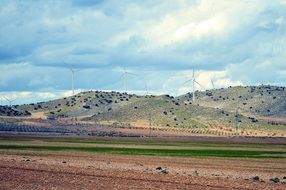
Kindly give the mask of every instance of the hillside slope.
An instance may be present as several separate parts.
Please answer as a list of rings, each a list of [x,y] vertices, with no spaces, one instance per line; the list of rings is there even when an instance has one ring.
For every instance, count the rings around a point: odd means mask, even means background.
[[[174,97],[167,95],[155,96],[151,95],[141,96],[126,93],[93,91],[83,92],[73,96],[51,101],[19,106],[19,109],[31,112],[45,112],[50,119],[76,117],[84,121],[130,127],[148,128],[151,127],[163,130],[176,129],[184,130],[194,133],[208,133],[212,134],[213,132],[226,134],[234,132],[237,126],[242,130],[246,129],[261,130],[267,129],[276,130],[285,130],[285,126],[279,125],[282,123],[270,123],[259,118],[261,116],[267,116],[282,117],[286,113],[285,102],[285,88],[281,87],[261,86],[257,87],[234,87],[203,92],[197,92],[197,99],[195,103],[191,102],[192,95],[188,94],[178,97]],[[236,115],[236,108],[240,106],[240,114]]]
[[[235,113],[238,108],[241,113],[245,115],[277,117],[286,117],[286,87],[267,86],[263,85],[261,86],[251,86],[243,87],[239,86],[235,87],[231,87],[224,89],[218,89],[202,92],[196,92],[196,104],[199,104],[201,106],[214,108],[218,108]],[[184,102],[190,102],[193,95],[189,93],[180,97],[179,98]]]
[[[30,116],[31,114],[31,113],[25,110],[23,111],[24,110],[19,110],[14,107],[13,108],[8,106],[0,106],[0,116]]]
[[[168,95],[154,96],[152,95],[140,96],[116,92],[109,92],[91,91],[77,94],[77,95],[61,99],[45,102],[20,106],[19,108],[23,110],[27,110],[30,112],[44,112],[51,118],[80,117],[86,117],[87,120],[102,121],[112,120],[121,122],[124,121],[131,121],[144,120],[150,122],[150,118],[153,124],[168,127],[192,127],[190,126],[199,127],[206,126],[212,121],[217,121],[221,124],[234,125],[235,121],[235,116],[231,113],[222,112],[220,109],[208,108],[203,108],[205,107],[184,103],[180,103],[179,99]]]
[[[131,95],[126,93],[112,92],[89,91],[87,92],[83,92],[76,95],[55,100],[44,102],[35,103],[26,105],[21,105],[19,108],[23,110],[27,110],[33,112],[45,112],[50,118],[65,117],[73,117],[90,116],[99,113],[110,111],[112,111],[113,108],[123,104],[127,104],[132,101],[135,97],[135,95]]]

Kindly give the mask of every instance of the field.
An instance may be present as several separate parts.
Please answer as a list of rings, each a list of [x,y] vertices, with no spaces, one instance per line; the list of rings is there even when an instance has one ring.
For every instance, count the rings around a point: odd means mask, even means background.
[[[262,143],[254,143],[258,140],[237,139],[236,141],[226,138],[191,138],[179,140],[174,138],[96,138],[61,137],[4,136],[0,137],[0,177],[1,189],[119,189],[285,189],[286,165],[286,145],[284,139],[265,139]]]

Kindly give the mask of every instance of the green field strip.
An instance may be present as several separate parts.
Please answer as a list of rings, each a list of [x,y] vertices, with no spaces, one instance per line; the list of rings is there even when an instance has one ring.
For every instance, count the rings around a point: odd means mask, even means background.
[[[286,150],[286,145],[264,144],[243,144],[223,143],[217,142],[213,143],[207,142],[163,142],[165,141],[159,142],[155,142],[149,141],[143,142],[137,141],[115,140],[96,140],[76,139],[56,138],[34,137],[19,137],[21,138],[13,137],[0,137],[0,144],[2,140],[3,142],[8,141],[10,142],[15,141],[31,141],[54,142],[65,143],[86,144],[106,144],[113,145],[111,144],[118,145],[136,145],[165,146],[169,146],[196,147],[201,147],[234,148],[268,148],[273,149],[277,148],[284,149]]]
[[[81,152],[100,153],[114,154],[135,155],[142,155],[165,156],[183,156],[187,157],[191,156],[196,157],[212,157],[245,158],[286,158],[286,151],[252,151],[242,150],[238,151],[234,150],[213,150],[209,149],[199,150],[188,150],[154,149],[129,148],[102,147],[76,147],[54,146],[30,146],[8,145],[0,145],[0,150],[21,150],[44,151],[77,151]]]

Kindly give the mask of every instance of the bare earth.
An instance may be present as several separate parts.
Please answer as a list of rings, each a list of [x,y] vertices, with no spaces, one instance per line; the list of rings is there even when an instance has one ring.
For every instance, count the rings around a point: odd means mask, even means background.
[[[286,185],[281,183],[277,184],[269,181],[269,178],[275,176],[281,178],[286,175],[286,159],[245,159],[211,158],[197,158],[145,156],[114,155],[71,152],[47,152],[43,151],[39,152],[14,150],[0,150],[0,189],[197,189],[281,189],[286,189]],[[255,182],[248,179],[256,175],[266,182]],[[160,167],[166,170],[167,174],[155,168]]]

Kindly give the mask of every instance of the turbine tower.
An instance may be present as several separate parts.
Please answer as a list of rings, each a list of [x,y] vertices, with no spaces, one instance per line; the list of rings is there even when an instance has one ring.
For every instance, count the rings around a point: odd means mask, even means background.
[[[149,110],[148,114],[149,126],[149,135],[151,138],[152,128],[152,114]],[[147,97],[149,95],[148,88],[146,80],[145,81],[145,93]]]
[[[193,86],[193,97],[192,98],[194,103],[195,99],[195,72],[193,68],[192,82]]]
[[[75,72],[77,72],[79,71],[72,68],[69,68],[69,69],[71,73],[71,81],[72,85],[71,83],[72,91],[72,95],[76,94],[74,92],[74,78]]]
[[[213,79],[211,79],[212,88],[215,89],[215,85]]]
[[[121,70],[122,74],[120,78],[123,80],[125,92],[127,92],[127,76],[130,75],[136,76],[138,75],[134,73],[126,70],[125,66],[122,71]]]
[[[192,100],[194,103],[195,99],[195,93],[196,89],[195,88],[195,84],[197,84],[202,87],[205,88],[196,80],[195,75],[195,71],[193,68],[193,71],[192,78],[186,81],[184,84],[191,82],[192,82],[192,92],[193,90],[192,95]]]
[[[149,93],[148,92],[148,88],[146,80],[145,83],[145,94],[148,95]]]
[[[12,102],[13,102],[17,99],[9,99],[5,97],[4,97],[9,103],[10,108],[12,106]]]

